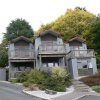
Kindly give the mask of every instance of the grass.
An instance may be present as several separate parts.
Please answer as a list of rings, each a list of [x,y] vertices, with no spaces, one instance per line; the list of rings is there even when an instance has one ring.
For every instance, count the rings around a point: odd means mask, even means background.
[[[98,86],[92,86],[92,89],[97,92],[100,93],[100,85],[96,85]]]

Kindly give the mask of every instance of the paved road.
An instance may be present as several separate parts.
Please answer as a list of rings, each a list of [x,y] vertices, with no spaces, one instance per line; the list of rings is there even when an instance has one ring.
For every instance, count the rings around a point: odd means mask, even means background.
[[[77,100],[100,100],[100,96],[90,95],[89,96],[85,96]]]
[[[24,87],[13,84],[2,82],[0,82],[0,100],[43,100],[41,99],[27,95],[22,92],[22,90]]]

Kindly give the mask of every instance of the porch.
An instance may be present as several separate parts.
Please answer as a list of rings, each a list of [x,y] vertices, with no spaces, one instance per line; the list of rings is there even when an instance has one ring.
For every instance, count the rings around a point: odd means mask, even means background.
[[[59,45],[55,44],[57,45],[51,44],[53,45],[43,45],[43,44],[39,46],[38,53],[41,54],[65,54],[66,53],[65,50],[65,46],[63,45]]]
[[[39,69],[47,72],[51,72],[52,68],[57,66],[64,67],[65,67],[65,57],[48,57],[40,56],[38,60]]]
[[[34,59],[34,50],[32,49],[28,50],[30,49],[13,49],[15,50],[10,50],[9,55],[9,59]]]
[[[9,66],[10,64],[9,72],[10,70],[10,79],[16,78],[16,77],[22,73],[22,72],[29,71],[32,69],[34,69],[35,65],[35,62],[33,61],[28,61],[24,62],[10,62]]]

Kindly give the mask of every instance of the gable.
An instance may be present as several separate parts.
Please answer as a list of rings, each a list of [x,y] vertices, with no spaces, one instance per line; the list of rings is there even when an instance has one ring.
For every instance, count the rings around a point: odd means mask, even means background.
[[[51,35],[55,37],[59,37],[59,33],[55,32],[51,30],[48,30],[44,32],[39,35],[41,37],[42,37],[46,35]]]
[[[40,38],[42,39],[40,40],[45,41],[56,41],[57,39],[58,38],[50,34],[46,34]]]
[[[16,46],[28,46],[29,44],[30,43],[24,40],[20,40],[18,41],[17,41],[13,44]]]
[[[23,36],[19,36],[21,37],[18,37],[12,40],[11,43],[15,43],[19,41],[24,41],[28,43],[31,43],[31,40],[30,39]]]
[[[79,37],[75,37],[71,39],[67,42],[70,43],[76,41],[82,43],[86,42],[85,41],[85,40]]]
[[[82,42],[81,42],[77,40],[72,40],[74,41],[69,42],[69,46],[82,46]]]

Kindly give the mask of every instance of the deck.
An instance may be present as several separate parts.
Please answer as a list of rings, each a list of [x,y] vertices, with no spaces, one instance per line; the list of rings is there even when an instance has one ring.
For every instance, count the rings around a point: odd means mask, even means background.
[[[72,58],[82,58],[95,57],[95,55],[94,50],[90,49],[86,50],[73,50],[68,53],[67,54],[67,59]]]

